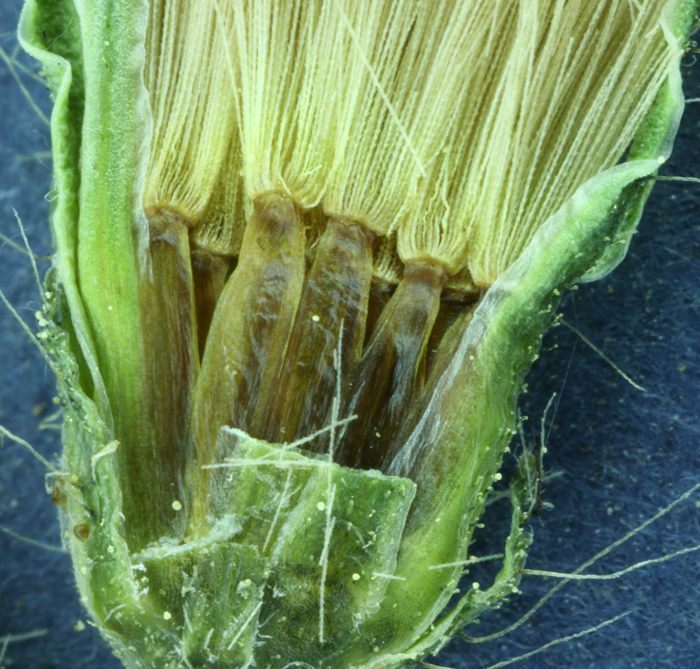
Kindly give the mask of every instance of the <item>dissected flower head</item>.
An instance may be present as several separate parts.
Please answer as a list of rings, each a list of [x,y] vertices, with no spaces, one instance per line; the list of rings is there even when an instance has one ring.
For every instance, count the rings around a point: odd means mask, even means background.
[[[63,370],[59,384],[68,402],[65,432],[65,514],[76,530],[71,546],[83,600],[123,661],[132,667],[399,667],[441,647],[457,630],[515,590],[530,539],[523,526],[528,514],[531,456],[523,455],[511,487],[514,512],[502,570],[490,589],[473,589],[452,604],[472,536],[515,428],[517,396],[563,291],[575,281],[601,276],[621,260],[650,188],[648,179],[668,155],[680,103],[678,66],[698,3],[693,0],[157,0],[62,0],[60,12],[42,0],[30,0],[24,17],[25,44],[43,59],[58,99],[53,123],[60,201],[54,219],[69,341],[55,329],[46,337]],[[61,30],[73,40],[71,50],[48,38]]]

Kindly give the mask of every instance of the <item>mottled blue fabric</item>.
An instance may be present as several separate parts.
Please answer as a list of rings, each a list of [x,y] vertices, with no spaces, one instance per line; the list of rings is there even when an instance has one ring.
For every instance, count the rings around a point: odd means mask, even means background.
[[[567,573],[639,524],[700,481],[700,349],[700,183],[658,183],[627,259],[610,277],[566,295],[562,309],[566,317],[648,392],[636,390],[567,327],[556,327],[544,340],[545,351],[528,377],[529,391],[522,403],[527,438],[533,442],[545,404],[557,392],[556,413],[550,410],[545,468],[553,476],[544,484],[544,501],[554,505],[530,524],[536,536],[528,567]],[[692,669],[700,665],[699,552],[640,569],[615,581],[569,583],[519,629],[495,641],[472,645],[458,640],[431,662],[456,669],[480,669],[531,651],[551,641],[590,628],[629,610],[629,616],[593,634],[559,645],[515,665],[523,669],[571,668],[576,669]],[[8,643],[1,665],[29,669],[108,669],[119,666],[93,628],[76,631],[75,624],[86,619],[80,607],[67,555],[39,548],[0,532],[0,654],[3,636],[44,630],[43,636]],[[44,254],[51,250],[47,222],[52,185],[48,127],[32,112],[6,67],[0,62],[0,231],[21,243],[12,209],[20,214],[35,253]],[[60,451],[59,432],[37,428],[55,409],[53,376],[6,309],[0,306],[0,424],[29,441],[48,458]],[[6,440],[0,452],[0,526],[52,546],[60,546],[57,512],[44,490],[44,468],[20,447]],[[700,543],[700,493],[590,568],[588,573],[608,573]],[[39,304],[28,258],[0,242],[0,287],[30,326]],[[530,609],[555,581],[530,575],[523,580],[522,593],[466,631],[472,637],[504,629]],[[700,176],[700,105],[689,104],[672,160],[663,170],[664,175]],[[509,502],[493,502],[472,550],[483,556],[500,551]],[[8,54],[16,48],[14,32],[21,0],[4,0],[0,5],[0,44]],[[21,77],[46,114],[49,101],[42,83]],[[700,68],[686,69],[687,97],[700,97]],[[476,580],[485,588],[495,569],[488,564],[468,575],[465,586]]]

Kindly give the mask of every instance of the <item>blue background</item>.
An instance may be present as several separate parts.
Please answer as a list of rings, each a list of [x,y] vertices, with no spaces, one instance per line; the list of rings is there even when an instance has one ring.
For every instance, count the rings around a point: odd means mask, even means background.
[[[524,427],[532,440],[548,398],[556,391],[560,398],[551,426],[545,468],[559,475],[546,482],[544,499],[554,506],[531,524],[536,536],[528,567],[569,572],[700,481],[699,441],[700,355],[700,184],[659,182],[627,259],[613,275],[565,296],[563,314],[649,392],[637,391],[566,327],[555,328],[544,341],[545,352],[532,371],[522,409],[530,418]],[[700,666],[700,553],[694,553],[636,571],[616,581],[569,583],[522,627],[495,641],[471,646],[458,640],[431,662],[449,667],[482,669],[631,610],[631,615],[596,633],[553,648],[515,665],[523,669],[573,668],[690,669]],[[110,668],[119,666],[93,628],[75,631],[77,621],[88,622],[79,605],[67,555],[35,547],[0,531],[0,649],[3,635],[45,630],[44,636],[8,645],[2,665],[27,669]],[[51,183],[48,128],[32,112],[6,67],[0,62],[0,231],[20,242],[12,208],[20,214],[36,254],[51,250],[47,222]],[[50,458],[60,451],[58,430],[38,430],[39,422],[53,412],[54,382],[49,370],[5,308],[0,306],[0,422]],[[60,546],[56,511],[44,490],[43,467],[20,447],[6,440],[0,451],[0,525],[32,539]],[[700,543],[699,493],[593,567],[590,573],[606,573]],[[39,298],[27,257],[0,243],[0,287],[28,323],[33,324]],[[554,581],[530,575],[523,580],[522,593],[466,631],[476,637],[507,627],[530,608]],[[700,176],[700,103],[688,105],[674,156],[663,172],[668,175]],[[499,551],[508,502],[495,502],[474,548],[475,555]],[[3,0],[0,9],[0,44],[8,54],[16,48],[14,30],[21,2]],[[700,97],[700,67],[685,69],[687,98]],[[44,85],[22,74],[23,80],[48,115],[48,97]],[[485,586],[494,565],[468,575]],[[37,70],[25,56],[19,60]]]

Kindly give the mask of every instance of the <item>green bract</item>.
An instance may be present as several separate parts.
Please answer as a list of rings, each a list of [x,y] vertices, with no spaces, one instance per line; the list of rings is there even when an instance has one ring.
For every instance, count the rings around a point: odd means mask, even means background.
[[[400,308],[371,327],[371,290],[380,284],[373,267],[394,229],[340,209],[336,178],[344,168],[334,153],[314,202],[309,184],[281,189],[282,173],[263,186],[255,168],[247,103],[241,41],[227,46],[235,100],[221,103],[236,119],[231,155],[242,154],[244,202],[233,214],[242,230],[230,252],[203,246],[198,210],[164,202],[144,204],[150,157],[167,150],[154,140],[163,121],[151,107],[156,96],[143,69],[155,71],[148,23],[179,4],[136,0],[26,0],[19,35],[25,49],[42,62],[54,97],[52,131],[57,199],[51,218],[57,256],[46,283],[52,310],[40,335],[57,364],[64,414],[62,475],[55,481],[82,601],[105,638],[127,667],[399,667],[439,650],[457,631],[516,590],[531,535],[523,528],[531,510],[534,457],[524,453],[510,487],[513,515],[502,568],[491,588],[458,592],[471,538],[516,427],[516,403],[526,374],[555,315],[562,292],[579,281],[595,280],[613,269],[624,256],[660,164],[668,157],[683,105],[678,62],[699,7],[695,0],[668,3],[663,11],[665,38],[678,56],[658,85],[625,161],[589,177],[534,228],[522,250],[488,283],[454,243],[419,250],[406,221],[397,223],[399,249],[391,260],[408,268],[405,280],[380,277],[411,305],[409,279],[434,298],[421,333],[403,345]],[[331,379],[314,397],[324,449],[314,449],[305,434],[270,444],[288,424],[252,429],[285,399],[282,364],[296,344],[289,331],[308,315],[315,324],[328,314],[311,311],[313,281],[346,288],[357,270],[357,308],[345,297],[327,311],[346,309],[331,325],[324,374]],[[437,149],[405,185],[409,206],[434,213],[433,187],[449,170],[451,118]],[[443,284],[472,297],[428,353],[428,339],[440,309]],[[367,377],[390,398],[362,428],[370,394],[344,402],[347,386],[360,387]],[[271,267],[281,288],[273,328],[249,305],[269,294]],[[203,268],[220,282],[208,321],[201,314]],[[398,41],[409,51],[429,22],[417,12]],[[391,437],[387,452],[354,455],[346,434],[361,434],[378,450]],[[269,352],[262,356],[250,342],[221,345],[222,336],[238,327]],[[319,6],[318,22],[335,3],[298,3],[300,20]],[[396,368],[410,356],[413,375],[405,393]],[[233,4],[245,19],[245,2],[211,4],[218,18]],[[290,407],[305,393],[289,380]],[[313,235],[313,226],[326,215],[330,232]],[[394,421],[392,399],[406,396],[405,406]],[[251,372],[255,356],[276,373]],[[242,391],[231,381],[238,372],[251,375]],[[383,376],[390,353],[400,362]],[[297,81],[288,90],[312,98]],[[230,417],[255,412],[249,423]],[[445,185],[445,201],[460,198]],[[351,98],[344,89],[336,95],[346,105]],[[470,281],[451,282],[469,270]],[[238,184],[240,169],[227,175]],[[379,424],[392,428],[382,438]]]

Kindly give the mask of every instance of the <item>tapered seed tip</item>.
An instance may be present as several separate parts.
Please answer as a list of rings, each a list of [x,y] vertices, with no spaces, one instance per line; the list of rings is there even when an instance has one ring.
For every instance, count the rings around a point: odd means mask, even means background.
[[[152,239],[165,233],[168,229],[186,227],[190,230],[193,226],[192,219],[178,210],[168,207],[161,206],[148,208],[144,210],[149,224],[150,233]]]
[[[429,258],[411,260],[407,262],[404,269],[404,280],[431,285],[436,288],[441,288],[449,277],[449,272],[441,263]]]
[[[277,192],[269,192],[258,196],[254,199],[255,215],[260,222],[264,222],[271,227],[279,231],[279,234],[283,235],[301,224],[301,214],[299,209],[290,197],[283,193]]]
[[[333,227],[339,234],[346,238],[351,239],[356,243],[373,245],[378,236],[372,230],[361,223],[350,218],[341,216],[329,216],[328,221],[328,225]]]

